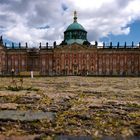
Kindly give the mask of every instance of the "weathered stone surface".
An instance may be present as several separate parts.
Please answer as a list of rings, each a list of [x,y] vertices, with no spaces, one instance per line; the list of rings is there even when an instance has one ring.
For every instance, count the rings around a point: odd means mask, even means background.
[[[34,135],[20,136],[12,136],[8,137],[3,135],[0,135],[0,140],[35,140],[39,139],[39,136],[38,135]]]
[[[128,136],[135,136],[139,135],[140,109],[139,97],[140,91],[140,78],[116,78],[82,77],[75,77],[42,77],[32,79],[28,78],[24,78],[25,83],[23,85],[26,90],[28,86],[32,87],[31,90],[11,91],[7,91],[5,87],[0,92],[0,132],[1,134],[12,135],[16,134],[21,135],[37,134],[46,136],[47,135],[52,136],[60,135],[81,136],[85,136],[90,135],[94,137],[98,137],[111,136],[115,137],[119,135]],[[0,87],[8,85],[9,79],[7,78],[2,78],[4,82],[0,82]],[[124,89],[123,86],[127,86]]]
[[[32,104],[38,101],[40,98],[32,96],[30,97],[27,96],[19,98],[16,102],[19,104]]]
[[[55,105],[53,105],[48,107],[44,108],[46,107],[42,108],[44,111],[54,112],[58,112],[59,110],[59,106]]]
[[[0,120],[12,120],[27,121],[32,121],[36,120],[47,119],[52,121],[54,119],[55,115],[54,113],[50,112],[34,111],[29,111],[31,110],[27,111],[19,111],[7,110],[3,110],[5,111],[0,111]]]
[[[0,109],[3,110],[7,109],[8,110],[16,110],[18,106],[18,104],[16,103],[0,103]]]

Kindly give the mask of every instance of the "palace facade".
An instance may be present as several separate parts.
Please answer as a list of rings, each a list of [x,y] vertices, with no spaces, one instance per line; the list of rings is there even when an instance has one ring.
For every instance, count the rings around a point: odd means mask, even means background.
[[[38,48],[29,48],[27,42],[25,46],[23,46],[19,43],[19,47],[15,47],[13,43],[11,47],[7,47],[3,42],[3,37],[0,38],[0,75],[11,75],[11,71],[14,70],[15,75],[23,75],[31,71],[33,71],[39,75],[43,76],[66,75],[89,75],[98,76],[102,75],[113,76],[140,76],[140,44],[136,47],[132,41],[132,46],[123,45],[125,46],[120,46],[119,43],[114,47],[111,42],[109,46],[106,46],[103,42],[103,46],[98,46],[98,42],[95,41],[95,45],[91,45],[87,38],[87,32],[82,25],[77,22],[77,16],[75,11],[73,24],[70,24],[64,33],[64,39],[60,45],[58,45],[54,42],[53,46],[48,46],[48,42],[44,47],[40,44]]]

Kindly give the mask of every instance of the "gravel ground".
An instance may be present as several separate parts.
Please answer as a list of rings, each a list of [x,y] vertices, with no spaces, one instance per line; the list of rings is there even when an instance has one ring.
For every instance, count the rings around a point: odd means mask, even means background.
[[[135,139],[139,138],[140,134],[140,78],[130,78],[118,77],[114,78],[100,77],[78,77],[70,76],[68,77],[47,77],[43,78],[37,77],[32,79],[30,78],[0,78],[0,140],[26,140],[41,139],[43,140],[56,139],[77,139],[79,137],[83,137],[80,139],[85,139],[89,140],[93,138],[100,138],[98,139],[109,137],[114,139],[119,137],[126,139],[130,138]],[[74,138],[65,138],[71,136]],[[65,136],[67,137],[60,137]]]

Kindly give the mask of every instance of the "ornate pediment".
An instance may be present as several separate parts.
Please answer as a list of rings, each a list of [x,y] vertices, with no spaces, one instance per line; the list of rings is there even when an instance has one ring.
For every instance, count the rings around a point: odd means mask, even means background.
[[[72,50],[84,50],[89,48],[86,46],[75,43],[72,44],[72,46],[71,44],[69,48]]]
[[[76,44],[78,43],[74,43],[70,45],[66,45],[58,46],[57,49],[56,47],[54,51],[82,51],[83,50],[84,51],[89,49],[89,47],[84,45]]]

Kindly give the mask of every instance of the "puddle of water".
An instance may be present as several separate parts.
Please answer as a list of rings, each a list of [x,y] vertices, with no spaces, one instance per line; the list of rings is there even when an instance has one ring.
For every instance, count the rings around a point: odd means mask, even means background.
[[[32,121],[36,120],[47,119],[52,121],[54,119],[55,115],[55,113],[51,112],[34,111],[29,111],[31,110],[25,111],[9,110],[2,110],[4,111],[0,111],[0,119],[3,120],[7,120],[5,119],[12,120],[27,121]]]
[[[63,136],[58,136],[54,139],[57,140],[97,140],[97,138],[94,138],[90,136],[65,136],[61,135]],[[140,136],[126,137],[113,137],[105,136],[101,138],[98,139],[103,140],[140,140]]]

